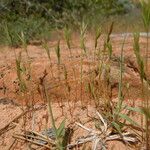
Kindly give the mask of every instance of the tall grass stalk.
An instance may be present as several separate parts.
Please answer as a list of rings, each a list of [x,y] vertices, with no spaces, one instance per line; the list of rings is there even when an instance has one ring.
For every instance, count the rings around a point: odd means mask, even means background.
[[[57,58],[58,64],[59,66],[61,61],[60,58],[61,60],[60,47],[60,39],[57,43],[55,50]]]
[[[28,51],[27,44],[27,40],[24,33],[22,31],[20,36],[19,34],[18,36],[22,44],[22,47],[25,52],[27,56],[27,62],[28,68],[27,69],[29,78],[27,79],[31,79],[31,62]],[[32,85],[31,84],[31,86],[32,86]],[[32,93],[32,92],[31,91],[31,93]]]
[[[46,89],[46,87],[44,83],[44,87],[45,91],[44,89],[45,92],[46,100],[48,103],[48,108],[49,116],[51,120],[52,126],[55,134],[56,142],[56,149],[61,150],[65,150],[65,146],[67,145],[63,145],[63,141],[64,143],[63,139],[65,135],[65,120],[63,120],[58,128],[56,127],[55,120],[53,114],[51,102],[51,100]]]
[[[148,0],[141,0],[140,3],[141,1],[142,13],[142,17],[145,30],[147,34],[147,44],[145,52],[145,57],[146,71],[148,69],[147,66],[148,60],[148,56],[147,58],[148,54],[148,38],[149,40],[148,36],[150,24],[150,1]]]
[[[112,56],[112,51],[113,53],[112,49],[112,45],[110,41],[107,45],[108,50],[109,60],[110,60]]]
[[[94,44],[94,49],[95,47],[94,54],[94,61],[95,59],[96,51],[98,44],[98,40],[100,37],[102,33],[102,32],[101,28],[97,28],[96,30]]]
[[[50,66],[52,77],[54,77],[53,70],[52,61],[51,60],[50,49],[47,42],[44,40],[42,45],[45,50],[50,63]]]
[[[102,29],[101,28],[97,28],[96,30],[95,37],[95,41],[94,44],[95,42],[94,46],[96,50],[98,45],[98,40],[100,37],[102,33]]]
[[[117,106],[115,112],[115,120],[119,119],[118,118],[118,116],[122,108],[123,100],[124,100],[123,93],[123,70],[124,62],[124,58],[123,53],[124,55],[123,51],[124,53],[124,46],[126,38],[125,36],[124,38],[121,49],[120,58],[120,73],[119,86],[118,97],[118,101]]]
[[[71,48],[71,29],[70,29],[66,26],[64,29],[64,36],[67,46],[68,47],[71,58],[72,63],[73,61],[73,57],[71,56],[73,56]],[[73,65],[72,67],[73,73],[75,80],[75,82],[77,78],[76,75],[75,66]],[[76,91],[76,100],[77,98],[77,89]],[[77,88],[77,82],[76,84],[76,90]],[[74,102],[74,104],[75,104],[75,103]]]
[[[60,39],[57,43],[55,50],[57,58],[57,62],[58,72],[58,78],[60,82],[60,73],[61,75],[60,70],[61,59],[60,48]]]
[[[142,86],[142,94],[143,100],[145,99],[144,96],[145,98],[144,89],[144,78],[145,74],[144,67],[144,61],[141,55],[140,48],[139,40],[140,36],[140,34],[138,33],[134,33],[134,43],[133,47],[134,49],[134,53],[136,57],[136,59],[139,69],[139,73]],[[143,129],[143,113],[141,116],[141,126]],[[144,102],[145,101],[141,101],[141,106],[144,107]],[[143,139],[143,132],[142,134],[142,141]]]
[[[87,28],[87,24],[84,23],[86,22],[82,22],[80,29],[80,46],[82,50],[83,50],[85,54],[87,53],[87,49],[85,43],[85,36]]]
[[[22,60],[21,57],[22,59],[21,53],[20,51],[18,58],[16,58],[16,65],[17,75],[19,82],[21,92],[25,92],[27,88],[25,83],[22,78],[22,73],[21,60]]]
[[[112,33],[114,25],[114,22],[112,22],[109,29],[106,39],[105,43],[104,44],[104,52],[106,51],[106,47],[107,48],[110,41],[110,36]]]
[[[5,28],[4,26],[6,36],[7,38],[8,43],[11,48],[12,49],[13,49],[15,57],[16,63],[16,67],[17,75],[19,82],[19,84],[21,92],[25,92],[26,88],[27,88],[25,83],[22,78],[21,72],[22,72],[21,62],[22,60],[22,56],[20,51],[18,58],[15,50],[13,47],[13,41],[12,36],[9,30],[7,23],[5,23]]]
[[[29,100],[30,99],[31,100],[26,102],[29,107],[34,107],[34,89],[32,77],[32,73],[31,60],[28,52],[27,43],[28,45],[27,40],[27,38],[24,33],[25,32],[20,32],[22,33],[18,34],[18,38],[20,39],[22,46],[23,51],[26,53],[27,59],[25,61],[25,70],[24,68],[22,69],[21,67],[22,71],[24,69],[23,74],[24,72],[27,76],[27,79],[24,80],[24,85],[26,81],[27,84],[26,89],[27,91],[28,89],[28,94],[26,94],[30,96]]]
[[[71,96],[70,98],[71,94],[70,95],[71,88],[68,82],[68,74],[65,64],[63,68],[64,68],[64,73],[65,83],[66,89],[64,93],[65,93],[65,96],[69,107],[69,111],[72,118],[72,115],[73,117],[72,110],[70,103],[70,100]]]
[[[27,41],[25,37],[24,32],[21,32],[21,35],[18,35],[19,38],[22,44],[24,51],[25,51],[28,58],[29,60],[29,56],[27,46]]]
[[[71,58],[72,56],[71,45],[70,40],[71,42],[71,30],[67,27],[65,27],[64,30],[64,37],[68,48],[70,53]]]
[[[80,92],[81,104],[83,108],[83,53],[81,52],[80,66]]]
[[[148,66],[149,50],[149,39],[148,34],[149,36],[150,20],[150,1],[148,0],[141,0],[142,13],[143,25],[144,23],[145,30],[147,34],[147,40],[145,54],[145,74],[147,77],[148,73]],[[146,122],[146,136],[145,134],[146,138],[145,136],[146,140],[146,149],[150,149],[150,127],[149,122],[150,120],[147,115],[145,116]],[[145,109],[148,109],[149,107],[149,97],[150,99],[148,92],[149,94],[149,87],[148,82],[146,82],[145,97]]]
[[[138,65],[139,69],[140,76],[142,84],[143,84],[144,76],[145,76],[144,61],[141,55],[140,48],[139,40],[140,36],[140,34],[139,33],[135,33],[134,36],[134,47],[133,45],[134,51]]]

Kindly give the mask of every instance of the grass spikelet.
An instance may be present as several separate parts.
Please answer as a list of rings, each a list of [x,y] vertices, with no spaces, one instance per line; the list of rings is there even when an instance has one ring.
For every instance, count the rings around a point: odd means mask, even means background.
[[[61,60],[60,47],[60,39],[57,43],[55,50],[57,58],[58,64],[59,66],[61,61],[60,58]]]

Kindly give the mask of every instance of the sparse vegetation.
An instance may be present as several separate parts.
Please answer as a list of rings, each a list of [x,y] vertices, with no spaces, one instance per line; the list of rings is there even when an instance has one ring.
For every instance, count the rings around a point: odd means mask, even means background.
[[[123,142],[126,147],[133,147],[139,149],[145,148],[146,150],[150,149],[149,140],[150,142],[150,119],[149,88],[150,84],[149,79],[149,37],[150,15],[150,2],[142,0],[141,5],[143,24],[146,34],[145,54],[141,51],[140,32],[133,33],[132,47],[135,60],[134,63],[132,61],[126,62],[126,40],[130,37],[126,33],[119,37],[119,41],[122,45],[118,48],[119,53],[118,57],[115,53],[116,52],[115,45],[113,37],[113,30],[115,26],[114,20],[108,24],[109,27],[105,33],[103,30],[103,25],[93,19],[93,15],[99,15],[94,18],[128,13],[126,12],[133,8],[133,2],[127,0],[123,1],[119,0],[108,0],[104,1],[100,0],[92,0],[60,1],[49,3],[47,0],[43,1],[22,1],[22,4],[17,0],[7,0],[0,3],[1,10],[2,14],[0,14],[1,25],[0,29],[3,37],[1,41],[4,40],[13,52],[15,63],[17,87],[16,97],[18,96],[24,100],[21,104],[21,109],[23,112],[23,128],[21,128],[20,133],[12,136],[16,140],[9,148],[10,150],[16,141],[22,140],[32,150],[31,144],[41,149],[52,149],[61,150],[72,149],[79,145],[83,150],[89,147],[93,150],[102,149],[107,149],[107,141],[118,140]],[[128,84],[128,76],[130,71],[134,71],[135,77],[140,80],[140,89],[142,94],[141,99],[141,104],[135,104],[131,97],[132,105],[126,101],[131,98],[128,94],[132,80]],[[34,131],[35,127],[35,118],[36,98],[40,98],[41,102],[48,108],[44,110],[44,116],[41,121],[46,120],[44,131],[47,132],[45,134],[39,133]],[[41,50],[40,55],[41,62],[33,63],[37,58],[30,55],[30,47],[27,46],[34,40],[41,40],[40,48],[44,48],[45,52]],[[78,127],[88,132],[87,134],[82,133],[82,137],[78,137],[76,132],[75,141],[71,139],[70,132],[68,134],[66,127],[72,128],[73,131],[80,130]],[[62,111],[63,121],[56,121],[53,103],[57,103]],[[84,117],[83,110],[86,110],[86,115],[90,118],[91,128],[83,125],[80,119]],[[50,30],[55,30],[56,34],[61,33],[55,41],[49,43]],[[90,28],[90,34],[93,30],[94,26],[94,36],[91,46],[87,41],[89,30]],[[38,70],[38,63],[42,63],[42,70],[39,75],[34,76],[36,68]],[[78,36],[78,42],[74,41],[73,36],[74,32],[79,32]],[[89,117],[89,105],[96,114]],[[71,118],[69,123],[67,114],[63,111],[69,111]],[[1,129],[8,131],[10,123]],[[74,115],[78,106],[82,111]],[[113,97],[114,87],[117,93],[117,97]],[[31,118],[32,125],[26,125]],[[135,120],[134,114],[137,118],[141,117],[140,121]],[[26,116],[25,112],[30,112],[30,117]],[[15,46],[21,46],[18,50]],[[78,28],[73,32],[74,27]],[[27,130],[32,127],[32,130]],[[2,132],[0,129],[0,136]],[[86,144],[91,142],[93,144]],[[76,105],[80,102],[79,106]]]

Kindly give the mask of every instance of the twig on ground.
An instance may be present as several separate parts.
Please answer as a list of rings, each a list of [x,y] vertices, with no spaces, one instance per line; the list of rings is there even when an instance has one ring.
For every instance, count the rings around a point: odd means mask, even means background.
[[[104,129],[102,128],[101,127],[102,131],[102,132],[106,132],[107,130],[107,124],[104,120],[102,116],[99,112],[96,112],[99,117],[101,121],[104,125]]]
[[[96,131],[93,130],[86,127],[79,123],[75,122],[75,124],[76,124],[80,127],[89,132],[95,134],[100,134],[100,132]]]
[[[21,137],[23,136],[13,135],[13,138],[23,140],[31,143],[37,145],[42,146],[48,148],[50,147],[46,145],[35,141],[31,140],[27,138]]]
[[[90,136],[92,137],[88,137],[80,139],[79,139],[76,143],[67,145],[67,148],[71,149],[72,148],[78,145],[79,145],[89,142],[93,141],[96,137],[95,135]]]

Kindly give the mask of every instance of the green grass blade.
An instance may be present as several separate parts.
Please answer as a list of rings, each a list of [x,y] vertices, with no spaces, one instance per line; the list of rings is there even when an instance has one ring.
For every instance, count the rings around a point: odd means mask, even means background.
[[[66,122],[65,118],[61,123],[58,129],[57,130],[57,136],[60,137],[64,137],[65,133],[65,120]]]
[[[117,130],[119,134],[122,134],[121,130],[120,125],[113,121],[112,123],[111,123],[113,127]]]
[[[132,124],[133,125],[140,127],[138,124],[125,114],[121,114],[120,112],[119,117],[120,117],[125,120]]]

